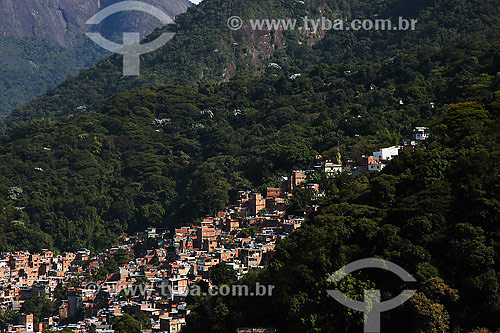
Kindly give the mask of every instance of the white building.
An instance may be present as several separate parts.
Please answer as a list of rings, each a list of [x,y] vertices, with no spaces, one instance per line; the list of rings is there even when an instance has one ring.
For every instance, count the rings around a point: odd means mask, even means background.
[[[341,173],[343,170],[343,168],[341,164],[337,164],[332,162],[332,161],[327,160],[322,162],[321,169],[322,173],[325,173],[328,177],[332,177],[337,174]]]
[[[428,132],[429,128],[425,127],[415,127],[413,131],[413,140],[418,141],[424,141],[428,139],[429,138],[429,134]]]
[[[381,150],[377,152],[372,153],[374,158],[378,158],[382,161],[390,160],[395,156],[399,155],[400,146],[393,146],[391,147],[379,149]]]
[[[369,164],[368,167],[368,171],[375,171],[379,172],[383,170],[385,168],[386,164],[381,163],[378,163],[374,164]]]

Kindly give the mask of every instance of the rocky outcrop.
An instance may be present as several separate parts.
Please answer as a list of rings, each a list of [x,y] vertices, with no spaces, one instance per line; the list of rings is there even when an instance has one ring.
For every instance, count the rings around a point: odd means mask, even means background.
[[[101,9],[120,0],[0,0],[0,36],[11,38],[21,38],[25,37],[51,41],[66,47],[71,47],[75,37],[91,28],[84,23]],[[113,25],[113,29],[117,31],[127,30],[135,28],[144,35],[149,33],[161,24],[146,14],[139,14],[135,13],[129,15],[126,20],[122,17],[110,17],[106,30],[110,30],[109,24]],[[175,16],[186,11],[191,4],[188,0],[155,0],[147,2],[160,8],[171,17]]]
[[[79,70],[96,63],[106,52],[83,35],[87,30],[99,31],[107,38],[119,43],[123,32],[140,32],[143,38],[163,23],[148,14],[137,12],[124,12],[107,17],[99,26],[86,26],[87,20],[100,10],[121,0],[0,0],[0,119],[9,114],[11,110],[56,85],[69,75],[74,75]],[[187,0],[141,0],[161,9],[172,18],[186,11],[192,4]]]

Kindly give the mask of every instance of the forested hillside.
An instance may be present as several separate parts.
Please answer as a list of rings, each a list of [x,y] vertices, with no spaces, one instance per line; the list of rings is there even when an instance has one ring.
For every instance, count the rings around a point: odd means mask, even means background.
[[[432,140],[414,153],[397,157],[383,172],[357,176],[343,175],[323,185],[328,195],[319,201],[320,211],[311,216],[303,227],[283,241],[278,248],[275,261],[267,268],[248,275],[242,280],[223,283],[247,284],[252,291],[257,283],[276,286],[271,297],[195,297],[190,300],[193,305],[186,332],[232,332],[237,327],[275,327],[281,332],[361,332],[363,323],[362,313],[347,309],[328,296],[326,289],[339,289],[351,298],[363,300],[363,290],[369,287],[382,290],[383,300],[391,299],[405,289],[417,289],[417,293],[401,307],[382,314],[381,328],[385,332],[496,332],[500,326],[499,262],[500,252],[500,173],[498,161],[500,154],[500,91],[495,100],[484,106],[474,103],[462,103],[451,106],[443,117],[432,122]],[[337,284],[327,282],[327,277],[350,262],[367,257],[379,257],[399,264],[417,279],[417,285],[406,285],[392,274],[379,270],[366,270],[350,274]]]
[[[79,69],[88,67],[94,64],[104,57],[106,52],[95,45],[90,40],[86,40],[82,37],[75,41],[75,49],[68,49],[48,41],[31,39],[13,39],[0,37],[0,118],[6,117],[16,107],[25,103],[66,79],[71,74],[75,74]]]
[[[332,178],[320,177],[316,179],[325,195],[306,203],[320,206],[291,236],[279,240],[274,259],[265,269],[251,271],[238,281],[230,277],[216,282],[275,285],[273,297],[190,297],[186,332],[234,332],[237,327],[273,327],[282,332],[361,332],[363,316],[338,304],[324,291],[337,288],[361,301],[365,289],[376,286],[385,301],[408,287],[418,291],[404,306],[382,314],[383,332],[487,332],[500,330],[500,163],[500,8],[497,1],[392,0],[386,1],[336,0],[290,1],[206,0],[198,7],[192,7],[173,24],[150,35],[149,40],[166,30],[176,31],[176,38],[160,50],[142,57],[140,77],[122,77],[122,58],[113,55],[15,111],[4,124],[5,134],[0,137],[0,251],[53,249],[59,251],[87,248],[93,252],[114,246],[121,236],[154,227],[170,229],[197,221],[235,201],[238,190],[258,191],[281,184],[277,179],[294,169],[311,169],[317,154],[333,160],[340,150],[343,163],[387,146],[400,144],[416,126],[430,126],[430,139],[418,145],[413,153],[401,152],[383,171],[351,176],[348,171]],[[226,27],[227,18],[234,14],[245,18],[338,15],[354,18],[401,16],[420,19],[416,32],[347,31],[317,34],[277,31],[252,31],[247,27],[235,32]],[[351,261],[375,256],[396,262],[418,280],[411,287],[387,272],[351,274],[338,284],[326,282],[329,275]],[[304,212],[297,199],[303,192],[297,190],[289,201],[288,213]],[[99,271],[100,279],[119,269],[115,262]]]
[[[237,75],[280,74],[295,67],[304,70],[318,63],[335,64],[354,59],[361,61],[391,61],[391,57],[409,52],[426,56],[447,47],[454,48],[458,44],[476,49],[488,47],[490,41],[497,36],[500,23],[500,8],[495,0],[478,2],[462,0],[446,1],[428,1],[396,0],[378,2],[368,1],[320,0],[301,2],[289,0],[279,2],[268,0],[249,1],[239,0],[226,1],[218,0],[205,0],[198,6],[190,8],[186,14],[179,16],[175,25],[164,29],[177,32],[175,38],[161,49],[141,58],[142,76],[135,78],[124,78],[121,74],[122,63],[120,56],[112,56],[91,69],[84,71],[14,112],[7,123],[43,117],[56,117],[78,112],[80,106],[93,107],[104,98],[120,91],[171,83],[194,84],[212,81],[221,82]],[[417,31],[338,31],[326,33],[304,34],[294,31],[251,31],[247,20],[253,18],[285,18],[320,17],[345,17],[349,20],[378,17],[395,19],[399,16],[418,19]],[[227,19],[233,15],[241,16],[247,23],[240,31],[231,31],[227,26]],[[269,68],[271,62],[278,64],[282,69]],[[149,38],[154,39],[162,31],[158,31]]]
[[[88,30],[98,31],[111,40],[121,43],[121,33],[127,31],[140,32],[143,39],[156,28],[162,26],[161,22],[144,13],[124,12],[113,15],[96,28],[84,23],[101,9],[119,1],[120,0],[48,0],[43,2],[28,0],[3,0],[0,7],[0,118],[6,117],[14,108],[27,102],[63,81],[71,75],[77,74],[80,69],[90,67],[109,53],[95,44],[83,34]],[[148,2],[158,7],[172,17],[184,12],[192,4],[186,0],[156,0]]]
[[[398,56],[388,63],[355,60],[334,66],[319,65],[296,76],[294,71],[256,81],[236,79],[222,85],[206,84],[195,87],[169,86],[120,93],[101,103],[96,110],[58,120],[38,120],[15,128],[0,141],[0,197],[2,234],[1,249],[39,249],[47,246],[65,249],[107,247],[121,233],[142,230],[151,225],[166,227],[188,222],[222,208],[238,190],[274,183],[277,175],[298,167],[308,167],[318,152],[330,158],[335,156],[338,142],[345,159],[355,159],[382,146],[400,143],[402,138],[409,135],[413,126],[424,125],[447,109],[449,104],[470,100],[486,102],[499,87],[499,78],[495,71],[499,57],[497,43],[488,47],[471,45],[467,50],[452,47],[433,53]]]

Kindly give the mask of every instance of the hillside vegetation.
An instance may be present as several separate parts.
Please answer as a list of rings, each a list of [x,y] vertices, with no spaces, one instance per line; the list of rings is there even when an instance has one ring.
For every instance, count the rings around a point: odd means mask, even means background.
[[[194,220],[224,207],[238,190],[274,183],[278,175],[297,167],[309,167],[317,153],[333,158],[339,142],[344,159],[353,159],[387,145],[399,144],[402,138],[409,135],[413,126],[424,125],[439,115],[452,103],[473,100],[485,103],[499,87],[499,78],[493,70],[498,51],[494,43],[484,51],[470,47],[465,51],[451,47],[433,54],[400,56],[387,63],[354,61],[335,66],[319,65],[291,80],[292,72],[256,81],[237,79],[221,85],[207,84],[196,87],[168,86],[120,93],[101,103],[96,110],[60,120],[38,120],[15,128],[0,141],[0,198],[2,234],[1,249],[56,247],[63,249],[107,247],[122,233],[142,230],[151,225],[169,227]],[[405,105],[398,104],[401,97]]]
[[[172,83],[193,85],[205,82],[223,82],[236,75],[252,76],[266,74],[281,73],[295,67],[304,70],[319,63],[336,64],[355,59],[361,61],[387,61],[395,56],[409,52],[424,56],[457,44],[475,49],[480,45],[484,48],[494,39],[498,38],[500,22],[500,8],[495,0],[478,2],[465,0],[443,1],[430,1],[395,0],[376,2],[371,1],[319,0],[302,2],[289,0],[277,2],[270,0],[247,1],[243,0],[207,0],[177,18],[176,24],[151,34],[150,39],[155,39],[162,31],[169,30],[177,32],[173,40],[157,51],[141,57],[141,77],[122,78],[122,56],[111,56],[92,68],[81,72],[78,76],[69,79],[56,88],[18,109],[6,120],[6,124],[44,117],[58,117],[79,112],[78,107],[85,106],[89,109],[108,96],[121,91]],[[349,20],[379,17],[393,19],[396,23],[399,16],[418,19],[417,31],[334,31],[326,33],[304,34],[297,31],[251,31],[247,19],[264,18],[295,18],[299,20],[305,16],[316,18],[321,15],[331,18],[345,17]],[[235,14],[241,17],[247,22],[243,29],[234,32],[227,28],[227,19]],[[279,64],[282,69],[278,70],[268,67],[271,62]]]
[[[27,102],[63,81],[70,75],[76,74],[79,69],[87,67],[98,61],[107,53],[97,47],[90,41],[80,37],[74,49],[69,49],[47,41],[41,41],[29,38],[15,39],[0,37],[0,119],[8,116],[13,109]]]
[[[500,30],[498,1],[341,1],[279,1],[208,0],[179,17],[176,24],[152,33],[151,40],[166,29],[178,32],[175,39],[165,47],[142,58],[142,77],[122,78],[121,58],[113,55],[15,111],[6,121],[7,135],[0,137],[0,251],[53,249],[63,251],[86,247],[95,251],[113,246],[119,237],[153,226],[171,229],[179,225],[192,223],[234,201],[238,190],[259,190],[278,184],[277,178],[296,168],[310,168],[317,154],[333,160],[339,148],[344,162],[387,146],[398,144],[417,126],[430,126],[430,139],[413,153],[402,153],[381,172],[354,176],[344,173],[331,179],[321,178],[320,185],[326,195],[315,202],[321,207],[295,232],[278,244],[275,260],[265,269],[251,272],[238,282],[254,286],[256,281],[277,286],[272,297],[191,297],[187,332],[234,332],[236,327],[274,327],[283,332],[359,332],[362,328],[362,314],[348,310],[329,297],[325,290],[339,288],[353,298],[362,299],[362,290],[377,286],[386,300],[407,287],[390,274],[352,274],[336,285],[325,282],[328,276],[344,265],[362,257],[381,257],[401,265],[417,279],[415,296],[399,308],[382,314],[383,332],[483,332],[500,330],[500,187],[499,171],[500,139]],[[421,20],[416,32],[343,32],[306,36],[296,32],[253,32],[246,28],[234,33],[225,27],[228,16],[239,15],[244,18],[302,16],[316,17],[320,15],[342,14],[350,18],[406,16]]]
[[[3,0],[0,11],[0,119],[8,116],[13,109],[26,103],[47,91],[79,71],[96,63],[109,53],[95,44],[83,34],[88,30],[98,31],[111,40],[121,43],[122,38],[121,33],[125,31],[140,32],[143,38],[156,28],[162,26],[161,22],[144,13],[124,12],[113,15],[97,27],[88,26],[84,23],[101,9],[119,1],[120,0],[49,0],[43,1],[21,0]],[[155,0],[147,2],[160,8],[172,18],[185,11],[192,4],[186,0]]]
[[[417,289],[417,294],[397,309],[382,313],[381,327],[384,332],[496,332],[500,326],[499,262],[500,252],[500,172],[497,160],[500,154],[500,92],[496,100],[485,107],[475,103],[462,103],[452,106],[444,116],[433,122],[431,142],[414,153],[400,155],[382,172],[355,177],[343,175],[327,184],[327,196],[320,201],[321,210],[310,217],[303,227],[283,241],[278,248],[275,261],[267,268],[246,276],[237,284],[247,284],[252,291],[257,283],[276,286],[271,297],[196,297],[190,300],[193,305],[187,332],[225,332],[231,332],[237,327],[274,327],[283,332],[338,332],[362,332],[363,319],[361,313],[344,308],[325,292],[329,289],[339,289],[349,297],[363,301],[363,289],[380,289],[384,300],[390,299],[405,289]],[[336,284],[327,282],[327,277],[350,262],[367,257],[378,257],[394,262],[408,270],[417,280],[417,285],[405,285],[398,277],[382,270],[365,270],[353,273]]]

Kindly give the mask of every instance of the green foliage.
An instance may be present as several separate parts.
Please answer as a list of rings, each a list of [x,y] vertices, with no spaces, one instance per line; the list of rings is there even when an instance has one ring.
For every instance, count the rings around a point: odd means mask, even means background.
[[[276,327],[285,332],[322,332],[327,331],[346,332],[363,330],[360,314],[345,308],[326,295],[326,290],[339,288],[355,299],[362,299],[362,290],[376,287],[381,290],[383,299],[389,299],[406,288],[396,276],[382,270],[364,270],[345,278],[337,285],[331,286],[325,281],[329,275],[348,263],[361,258],[380,257],[398,264],[411,273],[418,281],[418,291],[412,299],[397,309],[384,313],[381,320],[386,331],[424,332],[469,331],[477,327],[485,327],[492,331],[499,327],[500,302],[498,269],[499,247],[500,192],[496,190],[500,182],[497,159],[500,153],[500,120],[478,104],[461,103],[450,107],[448,113],[435,122],[431,130],[431,140],[414,153],[398,156],[382,173],[356,177],[343,175],[331,180],[330,190],[318,213],[312,215],[300,229],[288,237],[279,245],[275,259],[268,268],[237,282],[254,285],[256,281],[277,286],[271,298],[229,298],[205,299],[204,304],[222,303],[227,309],[227,315],[215,317],[215,308],[203,308],[203,303],[195,303],[192,316],[188,321],[188,332],[204,321],[210,322],[211,332],[219,332],[214,328],[223,326],[228,330],[238,327]],[[359,188],[354,193],[345,192],[347,187]]]
[[[232,283],[236,280],[236,272],[224,262],[222,262],[210,268],[210,278],[212,282],[215,286],[219,286]]]
[[[477,73],[476,68],[485,61],[494,60],[498,66],[498,49],[493,48],[486,56],[481,51],[489,47],[489,39],[497,34],[500,23],[499,6],[493,1],[484,2],[457,0],[451,4],[441,1],[370,1],[318,0],[305,2],[261,0],[255,1],[227,1],[209,0],[190,8],[187,13],[177,16],[175,24],[154,32],[148,39],[152,40],[164,31],[176,31],[176,37],[161,49],[141,57],[141,76],[125,78],[121,75],[122,56],[112,56],[103,60],[96,66],[84,71],[14,112],[7,124],[45,117],[58,117],[76,113],[79,106],[93,107],[105,98],[121,91],[173,83],[192,84],[208,83],[210,88],[217,82],[225,82],[230,78],[253,77],[260,74],[269,76],[286,73],[300,73],[320,63],[332,65],[344,63],[344,67],[338,76],[340,83],[316,92],[314,104],[317,108],[329,96],[338,99],[351,92],[351,81],[366,75],[363,92],[350,101],[358,106],[352,110],[370,112],[366,108],[381,95],[391,95],[398,100],[403,97],[407,101],[424,101],[405,111],[412,114],[448,95],[463,99],[470,95],[476,98],[485,97],[496,80],[496,71]],[[294,18],[300,20],[305,16],[316,18],[322,16],[332,19],[341,17],[349,20],[368,18],[390,18],[396,23],[399,16],[418,19],[417,31],[330,31],[323,34],[307,34],[296,31],[272,32],[251,30],[247,19],[274,18]],[[373,62],[384,68],[384,72],[393,76],[392,87],[371,93],[371,103],[363,103],[357,98],[363,98],[370,86],[378,88],[377,70],[372,67],[358,70],[358,65],[364,62]],[[233,14],[245,19],[246,26],[237,32],[228,29],[226,22]],[[428,83],[439,85],[439,94],[429,94]],[[292,118],[293,114],[286,107],[281,110],[282,114]],[[282,69],[269,68],[269,63],[277,63]],[[385,133],[392,141],[397,135],[393,132]],[[394,112],[389,107],[394,101],[387,105],[386,112]],[[449,77],[450,73],[461,72],[455,77]],[[339,106],[347,113],[350,107]],[[444,55],[435,56],[441,49]],[[430,74],[434,80],[425,80]],[[400,56],[413,53],[412,57]],[[448,59],[447,63],[442,63],[441,59]],[[407,80],[416,82],[409,85]],[[273,100],[270,94],[268,100]]]
[[[316,193],[314,189],[308,188],[299,188],[293,193],[293,197],[288,200],[287,207],[287,213],[291,215],[299,216],[303,216],[305,212],[307,206],[311,205]]]
[[[0,229],[0,250],[25,249],[38,251],[42,248],[77,249],[82,247],[101,249],[110,247],[119,235],[143,230],[149,226],[168,227],[190,222],[221,209],[242,189],[254,188],[274,182],[277,174],[285,174],[295,168],[309,168],[317,153],[335,157],[338,142],[344,159],[357,159],[381,146],[396,144],[395,139],[409,135],[414,125],[424,125],[444,111],[449,103],[459,102],[465,96],[489,104],[493,97],[484,93],[479,98],[465,86],[456,87],[446,94],[442,85],[453,86],[461,75],[456,63],[448,61],[451,47],[445,50],[433,51],[431,71],[423,71],[421,67],[427,61],[416,54],[401,55],[392,63],[355,61],[333,66],[318,65],[294,80],[288,79],[293,72],[252,81],[239,79],[217,86],[210,84],[193,87],[166,86],[117,94],[100,104],[97,110],[55,121],[47,119],[16,126],[0,142]],[[452,141],[477,130],[488,113],[475,104],[467,104],[467,110],[461,110],[469,125],[465,132],[456,131],[453,118],[447,126],[436,124],[435,133]],[[440,184],[441,190],[447,191],[442,169],[448,167],[447,151],[433,151],[437,156],[420,176],[422,184]],[[331,185],[319,179],[322,188],[333,191],[344,201],[354,198],[368,186],[367,182],[354,182],[342,175]],[[386,175],[371,186],[376,193],[369,202],[380,208],[391,204],[396,197],[395,178]],[[468,69],[477,76],[493,75],[493,59],[489,58],[490,47],[481,45],[476,48],[457,55],[456,62],[475,54],[484,61],[471,64]],[[289,209],[298,214],[310,200],[298,192]],[[412,97],[408,89],[417,85],[425,94]],[[404,106],[399,105],[398,96],[407,96]],[[366,82],[373,82],[377,89],[369,90]],[[357,68],[348,77],[344,72],[349,68]],[[484,158],[481,152],[474,152],[476,158]],[[429,101],[435,101],[436,109],[430,108]],[[500,80],[491,83],[497,88]],[[387,66],[398,70],[389,71]]]
[[[50,317],[56,315],[58,312],[56,305],[53,301],[40,297],[38,298],[31,298],[25,301],[22,305],[21,312],[24,313],[30,313],[34,315],[34,322],[37,323],[41,321],[42,319]]]
[[[133,316],[135,320],[136,320],[139,322],[141,329],[151,329],[152,325],[151,323],[151,319],[145,314],[141,312],[141,313],[138,314]]]
[[[253,227],[249,227],[242,230],[240,232],[238,235],[238,237],[242,237],[243,238],[248,237],[252,237],[260,231],[259,228],[252,226]]]
[[[99,269],[94,277],[95,280],[102,281],[106,279],[110,274],[117,273],[119,272],[119,267],[127,263],[132,259],[131,254],[128,250],[120,249],[117,251],[105,261],[103,265],[99,267]]]
[[[6,324],[15,324],[17,320],[18,314],[16,311],[8,310],[4,310],[6,311],[0,311],[0,325],[2,328],[5,327]]]
[[[43,93],[82,69],[96,62],[102,58],[105,52],[87,39],[82,37],[77,40],[73,49],[69,49],[44,41],[26,38],[13,40],[0,36],[0,118],[6,117],[13,109],[25,103]]]
[[[134,283],[134,285],[146,285],[146,286],[151,284],[151,282],[148,278],[144,277],[138,277]]]
[[[151,320],[145,314],[142,313],[135,315],[124,314],[115,321],[112,326],[116,333],[140,333],[144,329],[151,329]]]
[[[124,314],[116,320],[113,324],[113,328],[115,332],[120,333],[140,333],[141,331],[141,323],[128,314]]]
[[[500,91],[499,67],[498,8],[494,2],[392,1],[328,1],[327,15],[335,9],[354,17],[370,17],[375,14],[417,16],[423,24],[418,33],[384,34],[378,32],[329,34],[311,49],[302,35],[290,33],[283,37],[286,49],[257,42],[259,35],[241,36],[226,29],[224,16],[244,9],[245,17],[313,13],[325,3],[321,0],[305,7],[271,1],[223,2],[206,0],[169,28],[179,32],[172,44],[143,58],[143,77],[121,78],[121,57],[111,57],[17,111],[9,120],[11,131],[0,139],[0,250],[28,249],[35,251],[43,247],[103,249],[110,246],[121,235],[154,226],[172,228],[223,208],[239,189],[258,188],[295,168],[309,168],[317,153],[335,159],[338,145],[346,161],[388,145],[398,144],[416,125],[432,124],[432,139],[413,153],[403,153],[381,173],[353,177],[344,173],[331,180],[318,179],[327,196],[318,200],[322,208],[302,228],[280,243],[275,261],[265,270],[250,273],[240,282],[254,287],[256,281],[277,286],[274,295],[262,298],[198,297],[194,299],[187,332],[222,332],[245,326],[276,327],[285,332],[361,331],[360,314],[350,312],[327,295],[327,276],[346,264],[360,258],[378,256],[401,265],[417,278],[421,288],[413,301],[383,316],[386,331],[466,331],[478,327],[499,328],[500,309],[498,276],[500,205],[498,183]],[[363,273],[349,277],[338,286],[356,298],[367,285],[380,287],[386,300],[402,290],[401,282],[381,273]],[[226,84],[213,84],[228,79],[220,73],[235,66],[242,73],[263,72],[269,61],[278,61],[283,69],[256,80],[240,74]],[[125,315],[114,324],[117,332],[136,332],[142,323]],[[123,253],[106,261],[96,277],[101,280],[118,269]],[[308,192],[299,192],[291,204],[291,211],[300,212],[310,200]],[[159,84],[175,82],[194,84],[207,80],[196,87],[164,86]],[[221,281],[233,281],[224,270],[215,275]],[[74,115],[76,107],[86,105],[90,112]],[[49,118],[23,123],[18,121],[45,117]],[[137,86],[143,89],[117,93]]]

